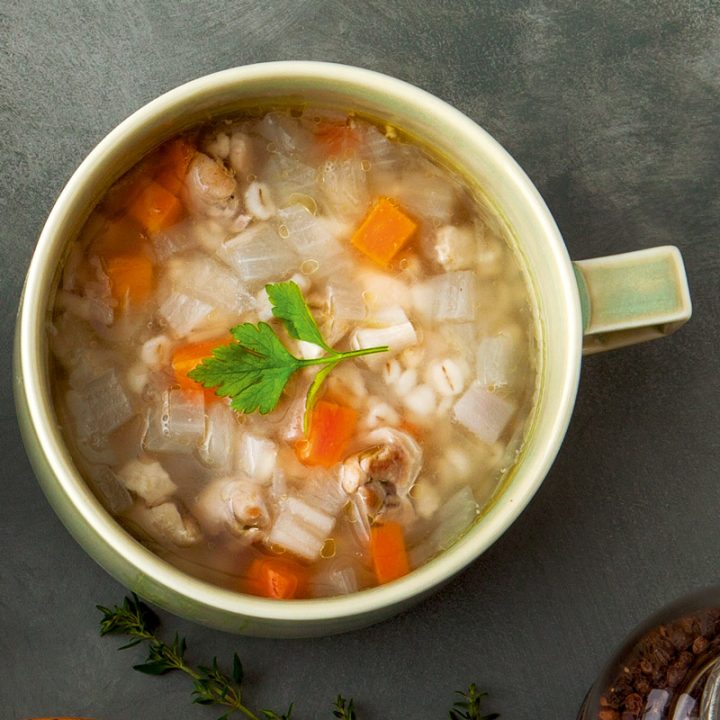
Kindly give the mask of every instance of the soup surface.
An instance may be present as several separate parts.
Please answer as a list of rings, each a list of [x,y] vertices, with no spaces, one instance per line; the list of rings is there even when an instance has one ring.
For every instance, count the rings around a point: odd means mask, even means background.
[[[57,416],[77,464],[100,501],[137,538],[163,558],[191,574],[236,591],[276,598],[317,597],[343,594],[395,580],[451,545],[472,523],[520,451],[536,391],[534,316],[526,279],[500,219],[474,191],[423,148],[368,120],[329,112],[274,110],[202,126],[159,147],[116,183],[92,213],[65,260],[49,329]],[[259,333],[273,346],[271,357],[237,339]],[[294,321],[279,304],[280,293],[293,300]],[[230,373],[216,394],[212,369]]]

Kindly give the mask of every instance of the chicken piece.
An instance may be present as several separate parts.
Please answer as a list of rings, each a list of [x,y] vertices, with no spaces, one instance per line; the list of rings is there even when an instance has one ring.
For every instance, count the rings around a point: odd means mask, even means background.
[[[222,163],[202,153],[197,153],[190,165],[186,181],[188,204],[194,212],[220,221],[231,230],[236,230],[239,222],[243,227],[248,223],[239,197],[237,184],[234,176]]]
[[[262,487],[246,479],[237,479],[229,477],[209,483],[198,497],[194,510],[203,528],[209,533],[215,535],[226,530],[238,537],[259,536],[262,529],[269,524],[269,514],[265,501]]]
[[[203,536],[196,521],[192,516],[181,513],[177,505],[173,502],[166,502],[154,507],[140,509],[136,516],[137,520],[149,535],[159,542],[170,542],[179,547],[185,547],[198,543]]]
[[[132,459],[118,473],[118,477],[127,489],[144,500],[147,507],[154,507],[168,500],[176,491],[177,487],[163,467],[159,462],[155,461],[146,462],[138,459]]]
[[[349,494],[357,495],[368,517],[372,519],[388,515],[402,517],[413,512],[409,494],[419,474],[422,464],[422,451],[419,445],[410,435],[397,429],[384,427],[373,431],[365,437],[368,448],[349,458],[341,465],[339,478],[342,488]]]

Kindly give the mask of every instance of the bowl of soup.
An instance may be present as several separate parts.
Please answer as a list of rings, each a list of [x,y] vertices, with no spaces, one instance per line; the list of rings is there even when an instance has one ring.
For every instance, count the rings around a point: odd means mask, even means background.
[[[515,520],[541,483],[563,439],[577,388],[587,287],[579,283],[550,213],[523,171],[491,137],[459,112],[417,88],[373,72],[329,64],[292,62],[234,68],[184,85],[145,106],[109,134],[81,165],[58,199],[39,241],[25,285],[16,341],[16,394],[23,437],[44,491],[66,526],[91,556],[128,587],[171,611],[212,626],[245,634],[295,636],[340,632],[378,621],[419,600],[474,560]]]

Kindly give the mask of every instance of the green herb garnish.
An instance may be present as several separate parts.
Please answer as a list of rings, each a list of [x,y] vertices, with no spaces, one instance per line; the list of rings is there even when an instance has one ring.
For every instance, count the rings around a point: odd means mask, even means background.
[[[291,720],[292,704],[284,715],[270,710],[260,710],[258,715],[243,703],[243,667],[238,655],[234,653],[231,677],[220,670],[216,657],[209,666],[198,665],[195,669],[185,661],[186,641],[176,634],[172,645],[166,644],[156,634],[160,618],[133,593],[132,597],[125,597],[123,604],[112,608],[97,606],[103,615],[100,625],[100,636],[111,634],[125,634],[133,639],[119,649],[132,647],[144,641],[149,643],[148,657],[144,663],[132,666],[135,670],[152,675],[161,675],[174,670],[183,672],[193,680],[193,702],[204,705],[220,705],[230,709],[217,720],[228,720],[236,712],[251,720]]]
[[[266,290],[273,308],[273,315],[282,321],[289,335],[293,338],[311,343],[323,349],[327,354],[319,358],[309,359],[297,358],[288,351],[272,328],[266,323],[243,323],[232,328],[231,333],[235,342],[215,348],[211,357],[205,359],[188,374],[190,378],[215,391],[220,397],[231,397],[231,407],[238,412],[267,414],[276,407],[288,381],[295,372],[306,367],[318,365],[324,366],[316,375],[308,391],[303,427],[307,430],[309,415],[317,399],[320,387],[331,371],[343,360],[388,351],[388,346],[377,347],[345,352],[333,349],[326,343],[318,326],[311,313],[299,287],[292,281],[266,285]]]
[[[462,699],[455,702],[449,713],[450,720],[496,720],[500,715],[496,713],[485,715],[480,714],[482,710],[481,705],[487,694],[479,692],[475,684],[471,684],[466,693],[456,690],[456,694],[460,695]]]
[[[192,694],[194,703],[221,706],[229,709],[217,720],[227,720],[239,714],[250,720],[292,720],[293,703],[283,715],[267,709],[253,711],[245,704],[243,683],[244,679],[243,666],[237,654],[233,655],[232,672],[228,675],[220,669],[216,657],[209,666],[198,665],[196,669],[185,660],[187,642],[176,634],[172,644],[166,643],[156,635],[160,620],[154,612],[134,594],[124,598],[122,605],[109,608],[97,605],[103,616],[100,623],[100,635],[121,634],[129,636],[132,640],[119,648],[123,650],[145,642],[150,645],[146,662],[132,666],[135,670],[152,675],[161,675],[173,671],[183,672],[192,679],[194,688]],[[449,713],[450,720],[495,720],[500,716],[496,713],[481,715],[481,704],[487,693],[479,693],[475,684],[471,684],[466,693],[458,692],[462,699],[455,702]],[[352,697],[348,700],[338,694],[333,706],[333,717],[342,720],[359,720]]]
[[[355,711],[353,698],[346,700],[342,695],[338,695],[335,702],[333,716],[342,720],[358,720]]]

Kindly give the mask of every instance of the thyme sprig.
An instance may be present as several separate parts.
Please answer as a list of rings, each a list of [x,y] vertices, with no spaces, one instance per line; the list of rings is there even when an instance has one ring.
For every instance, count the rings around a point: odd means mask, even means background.
[[[98,605],[97,609],[103,614],[100,624],[100,636],[114,634],[130,636],[130,641],[118,649],[126,649],[144,642],[148,643],[148,656],[144,663],[133,665],[134,669],[145,674],[160,675],[173,671],[179,671],[189,676],[193,682],[193,702],[202,705],[218,705],[229,709],[217,720],[228,720],[239,714],[250,720],[292,720],[293,704],[282,714],[266,709],[253,711],[243,701],[243,687],[244,673],[242,664],[237,654],[233,655],[232,671],[229,675],[221,669],[215,657],[209,666],[199,665],[195,668],[185,660],[187,645],[185,639],[176,634],[171,644],[164,642],[156,633],[161,622],[154,611],[133,594],[124,598],[122,605],[109,608]],[[479,692],[475,684],[471,684],[466,692],[456,691],[463,698],[456,701],[449,713],[450,720],[495,720],[500,716],[496,713],[483,715],[481,706],[487,694]],[[333,717],[339,720],[359,720],[353,700],[338,694],[333,707]]]
[[[358,720],[355,711],[353,698],[346,700],[342,695],[338,695],[335,702],[333,716],[342,720]]]
[[[219,705],[230,709],[217,720],[227,720],[238,713],[250,720],[291,720],[292,704],[284,715],[265,709],[255,713],[244,704],[242,686],[244,675],[243,666],[237,654],[233,654],[233,664],[231,677],[221,670],[216,657],[209,666],[199,665],[194,669],[185,659],[186,641],[176,634],[172,644],[167,644],[157,636],[156,631],[160,623],[158,616],[134,594],[125,598],[122,605],[111,608],[96,606],[103,615],[100,625],[100,635],[123,634],[132,637],[131,641],[119,649],[127,649],[145,641],[149,644],[146,662],[132,666],[135,670],[152,675],[161,675],[171,671],[181,671],[193,680],[193,702],[204,705]]]
[[[456,691],[456,694],[460,695],[462,699],[455,702],[449,713],[450,720],[496,720],[500,715],[496,713],[485,715],[481,714],[482,710],[481,706],[485,697],[487,697],[487,693],[479,692],[475,684],[470,684],[467,691],[468,692]]]

